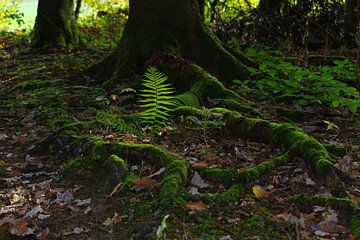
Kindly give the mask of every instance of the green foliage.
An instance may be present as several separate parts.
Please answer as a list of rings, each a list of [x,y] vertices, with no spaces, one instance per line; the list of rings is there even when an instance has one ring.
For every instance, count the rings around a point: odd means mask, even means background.
[[[355,88],[349,85],[345,82],[355,82],[355,77],[354,64],[347,59],[342,61],[336,60],[333,66],[325,66],[304,68],[285,61],[281,55],[277,56],[271,56],[264,51],[259,51],[253,48],[248,48],[245,53],[250,58],[256,60],[259,64],[259,68],[247,67],[254,81],[249,81],[235,80],[233,81],[241,87],[240,91],[244,94],[254,94],[268,99],[273,98],[280,100],[289,100],[294,101],[301,105],[316,104],[326,104],[334,108],[343,107],[355,114],[360,106],[360,96],[359,91]]]
[[[170,95],[174,93],[174,91],[170,84],[165,83],[168,78],[162,73],[154,67],[150,67],[144,75],[142,86],[145,88],[141,90],[139,96],[143,98],[140,101],[139,99],[140,107],[144,110],[139,113],[142,119],[142,123],[146,125],[146,128],[154,132],[158,131],[162,128],[168,125],[169,112],[171,111],[171,107],[176,106],[173,102],[174,97]]]
[[[194,235],[202,237],[201,239],[215,239],[212,237],[217,237],[217,238],[223,235],[225,235],[224,234],[223,230],[217,229],[214,226],[213,222],[210,220],[204,220],[203,223],[199,224],[198,224],[191,229],[191,231]]]
[[[128,1],[120,0],[102,0],[98,1],[92,0],[84,0],[79,18],[78,23],[80,27],[84,28],[83,39],[86,44],[90,47],[98,48],[103,49],[114,49],[119,42],[122,35],[122,31],[126,21],[129,10]]]
[[[121,118],[121,115],[117,114],[112,111],[97,111],[96,114],[96,121],[106,126],[110,127],[115,131],[123,133],[133,133],[137,130],[136,129],[125,121],[125,120]]]
[[[19,26],[20,26],[25,23],[24,22],[23,17],[24,19],[24,14],[20,12],[19,8],[19,4],[23,1],[19,0],[13,0],[7,1],[9,0],[4,0],[0,2],[0,27],[3,26],[11,26],[14,22]]]
[[[351,226],[353,234],[358,238],[360,238],[360,217],[354,216],[351,220]]]

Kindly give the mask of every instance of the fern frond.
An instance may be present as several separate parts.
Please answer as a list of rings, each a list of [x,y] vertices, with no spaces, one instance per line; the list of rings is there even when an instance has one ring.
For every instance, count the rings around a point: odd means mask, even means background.
[[[114,130],[118,132],[127,133],[133,133],[136,131],[132,126],[125,122],[125,120],[121,118],[121,115],[116,114],[111,111],[97,111],[96,114],[96,121],[103,125],[111,127]]]
[[[154,67],[150,67],[145,74],[141,84],[144,88],[139,91],[139,96],[143,98],[138,101],[140,105],[139,105],[143,110],[138,114],[142,117],[142,121],[147,127],[147,128],[156,131],[163,127],[167,125],[170,116],[171,108],[169,107],[175,106],[173,101],[174,97],[170,96],[174,93],[174,90],[169,83],[166,83],[167,79],[167,76]]]

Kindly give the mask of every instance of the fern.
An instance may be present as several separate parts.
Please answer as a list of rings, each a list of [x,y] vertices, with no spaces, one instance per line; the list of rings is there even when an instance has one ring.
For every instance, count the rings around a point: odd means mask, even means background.
[[[96,116],[96,121],[106,126],[112,127],[111,128],[115,131],[125,133],[131,133],[135,132],[135,130],[132,126],[125,122],[125,120],[121,118],[121,116],[112,112],[113,111],[97,111]]]
[[[143,99],[139,100],[140,106],[143,110],[139,113],[143,123],[145,124],[147,128],[153,131],[157,131],[164,127],[168,124],[168,119],[170,116],[171,107],[176,105],[173,102],[174,97],[170,95],[174,93],[173,87],[172,89],[171,84],[165,83],[168,78],[155,67],[150,67],[144,75],[142,85],[145,88],[141,90],[139,95]]]

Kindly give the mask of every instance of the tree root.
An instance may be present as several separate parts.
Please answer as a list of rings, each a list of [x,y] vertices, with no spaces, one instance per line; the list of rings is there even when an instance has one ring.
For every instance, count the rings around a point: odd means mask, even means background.
[[[336,190],[336,192],[342,196],[346,196],[346,186],[343,181],[346,178],[340,179],[343,174],[337,174],[338,170],[334,168],[333,163],[334,161],[332,157],[327,151],[325,147],[314,138],[292,124],[286,123],[275,123],[267,120],[251,118],[242,116],[240,113],[220,108],[210,109],[210,111],[204,113],[202,110],[183,107],[178,110],[174,110],[176,114],[181,114],[185,115],[190,114],[195,114],[196,116],[209,115],[210,112],[212,117],[220,117],[213,114],[216,113],[224,114],[221,118],[225,120],[226,128],[233,134],[243,139],[247,139],[258,142],[266,143],[279,144],[283,145],[287,148],[287,152],[283,155],[278,157],[275,161],[276,163],[287,162],[289,153],[294,153],[301,156],[312,171],[314,172],[330,186]],[[227,179],[225,177],[221,179]]]

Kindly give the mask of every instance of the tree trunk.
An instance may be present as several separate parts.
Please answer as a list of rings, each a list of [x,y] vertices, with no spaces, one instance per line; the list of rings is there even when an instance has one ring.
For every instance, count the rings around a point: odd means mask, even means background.
[[[355,43],[355,36],[358,25],[359,20],[359,16],[360,0],[346,0],[345,5],[345,9],[344,26],[343,30],[344,34],[344,37],[347,43]]]
[[[112,76],[116,79],[129,77],[136,72],[142,72],[146,61],[150,59],[153,55],[160,52],[169,53],[196,63],[222,80],[229,81],[236,79],[241,79],[248,78],[247,72],[242,63],[227,51],[224,48],[221,43],[216,37],[203,23],[199,7],[198,0],[130,0],[130,11],[129,18],[124,30],[122,39],[119,44],[118,49],[101,63],[90,69],[88,73],[105,79]]]
[[[260,1],[257,8],[260,12],[269,15],[280,15],[282,7],[285,1],[283,0],[260,0]]]
[[[32,46],[35,48],[45,48],[60,47],[71,48],[79,46],[79,34],[76,22],[74,10],[74,0],[39,0],[36,19],[34,29],[34,36],[32,42]]]

